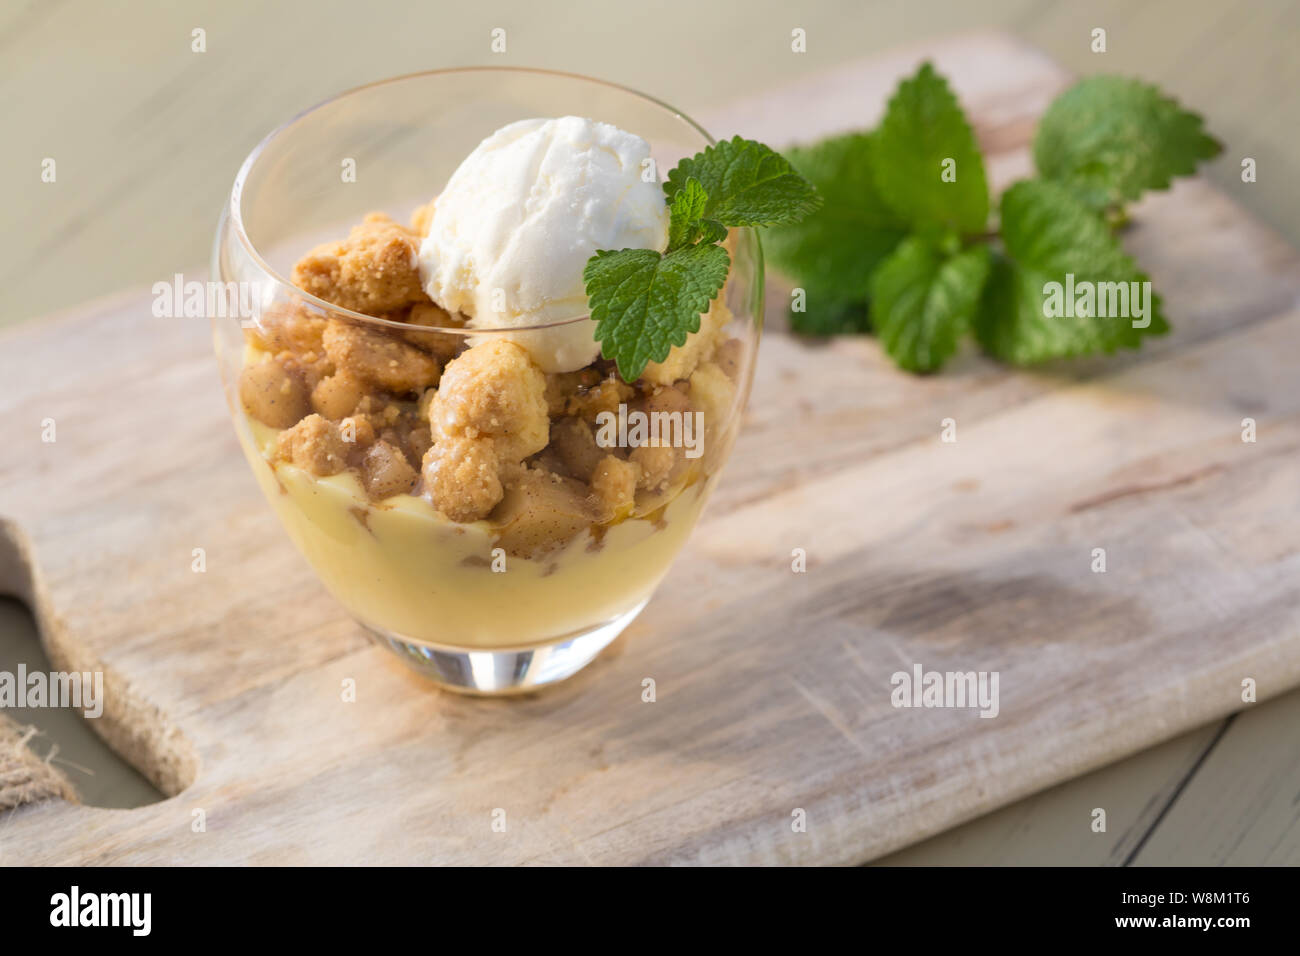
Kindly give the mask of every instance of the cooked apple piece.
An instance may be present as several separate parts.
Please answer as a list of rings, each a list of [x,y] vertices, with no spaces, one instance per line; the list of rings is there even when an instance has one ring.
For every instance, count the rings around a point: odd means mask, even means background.
[[[511,485],[490,518],[499,531],[496,544],[512,555],[520,557],[534,556],[562,545],[601,519],[600,508],[584,483],[533,467],[525,472]]]
[[[250,416],[270,427],[282,429],[292,426],[310,412],[307,387],[300,370],[287,358],[279,356],[245,366],[240,375],[239,392],[241,403]]]
[[[741,361],[743,354],[743,344],[739,338],[728,338],[717,347],[712,359],[733,382],[738,381]]]
[[[591,427],[585,420],[564,416],[552,423],[549,450],[554,450],[566,474],[580,480],[588,480],[605,453],[598,445]]]
[[[373,500],[381,500],[410,491],[418,476],[416,471],[410,464],[399,447],[382,439],[375,442],[364,455],[361,466],[361,478],[368,494]]]

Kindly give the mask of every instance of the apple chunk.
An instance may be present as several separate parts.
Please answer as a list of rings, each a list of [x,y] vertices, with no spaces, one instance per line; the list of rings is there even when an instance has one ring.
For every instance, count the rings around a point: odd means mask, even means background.
[[[584,483],[535,468],[525,471],[519,480],[513,483],[491,516],[492,523],[499,529],[496,545],[505,549],[509,555],[521,557],[535,556],[568,542],[600,519],[599,506]]]

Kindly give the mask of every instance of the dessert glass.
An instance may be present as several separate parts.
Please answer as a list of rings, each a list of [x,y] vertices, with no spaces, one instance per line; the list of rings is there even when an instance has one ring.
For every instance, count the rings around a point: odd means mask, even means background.
[[[430,199],[482,139],[505,124],[525,118],[576,115],[611,123],[649,141],[660,180],[679,161],[714,141],[682,113],[634,91],[576,75],[515,68],[467,68],[418,73],[359,87],[308,110],[271,132],[243,162],[218,227],[212,275],[240,297],[238,314],[212,314],[216,351],[237,436],[261,487],[289,535],[329,591],[379,643],[432,680],[463,693],[500,694],[532,690],[570,676],[591,661],[644,607],[693,527],[732,446],[751,382],[762,317],[763,267],[759,241],[752,230],[734,229],[728,240],[733,267],[719,300],[730,315],[724,334],[733,340],[729,389],[711,407],[702,455],[690,464],[682,483],[639,505],[634,515],[587,530],[541,556],[504,556],[491,520],[458,524],[437,513],[418,485],[409,493],[371,502],[354,473],[318,477],[274,459],[275,430],[248,416],[240,400],[239,379],[259,326],[287,306],[327,323],[352,323],[393,336],[410,328],[401,322],[354,313],[298,290],[287,278],[296,258],[321,241],[342,236],[370,210],[402,217]],[[493,330],[420,329],[487,342]]]

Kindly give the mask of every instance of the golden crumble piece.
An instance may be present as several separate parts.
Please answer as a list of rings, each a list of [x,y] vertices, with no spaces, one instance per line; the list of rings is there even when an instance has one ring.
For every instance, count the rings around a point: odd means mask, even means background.
[[[283,303],[272,306],[254,319],[252,324],[245,330],[246,338],[258,348],[274,354],[283,351],[299,354],[322,351],[322,335],[327,321],[312,315],[295,303]]]
[[[383,332],[346,321],[336,320],[329,322],[323,336],[324,349],[336,367],[362,380],[397,393],[416,391],[438,382],[441,369],[437,360],[422,350]]]
[[[467,336],[444,332],[428,332],[412,331],[403,334],[407,341],[432,354],[445,364],[457,356],[467,346]],[[421,303],[413,306],[404,321],[413,326],[439,328],[463,328],[463,320],[432,303]]]
[[[432,403],[437,394],[437,388],[428,388],[418,396],[416,410],[418,418],[423,421],[429,422]]]
[[[365,393],[365,383],[350,371],[344,369],[321,379],[312,391],[311,402],[313,410],[329,419],[337,420],[348,416],[357,408]]]
[[[693,409],[690,401],[680,388],[669,386],[656,388],[642,403],[642,410],[653,420],[658,416],[658,441],[668,443],[656,445],[645,444],[632,450],[628,458],[642,468],[638,486],[644,489],[655,491],[665,489],[686,461],[683,448],[670,443],[674,441],[684,441],[685,418],[692,413]]]
[[[390,400],[387,396],[377,393],[370,393],[363,396],[356,409],[357,414],[364,415],[369,418],[379,431],[394,425],[402,416],[402,408],[400,404]]]
[[[590,424],[579,418],[563,417],[554,421],[551,427],[549,451],[553,450],[565,473],[581,480],[588,480],[604,454],[598,444]]]
[[[370,446],[362,458],[360,470],[362,481],[368,495],[375,500],[383,500],[398,494],[409,492],[419,476],[400,448],[386,440],[380,439]]]
[[[350,465],[357,466],[363,459],[367,450],[378,438],[376,431],[368,420],[363,416],[349,416],[338,422],[340,436],[347,447],[347,456]]]
[[[600,520],[600,508],[584,483],[537,468],[530,468],[521,474],[510,486],[491,519],[500,527],[495,544],[514,556],[532,557],[566,543]]]
[[[434,506],[448,518],[459,523],[484,519],[502,499],[504,491],[500,477],[496,451],[491,440],[452,437],[440,440],[429,449],[423,459],[423,474],[425,485]]]
[[[544,448],[549,441],[549,420],[545,398],[545,377],[519,345],[498,339],[472,346],[447,365],[436,393],[430,402],[428,413],[436,448],[438,443],[447,438],[491,439],[501,462],[519,462]]]
[[[300,370],[285,357],[278,356],[245,366],[240,375],[239,392],[241,403],[248,414],[264,424],[274,428],[286,428],[293,425],[309,413],[308,390]]]
[[[700,329],[689,335],[682,346],[672,348],[663,363],[650,362],[646,366],[642,377],[653,384],[666,385],[689,377],[701,361],[710,356],[725,335],[725,326],[731,321],[732,315],[723,301],[721,292],[713,301],[708,312],[702,315]]]
[[[727,444],[725,430],[730,428],[736,396],[737,386],[720,365],[710,361],[700,364],[690,379],[689,397],[692,405],[702,412],[704,419],[703,450],[703,465],[706,471],[712,471],[723,455]]]
[[[433,219],[437,201],[436,197],[418,208],[413,212],[411,219],[411,230],[421,237],[427,236]]]
[[[313,350],[300,353],[286,352],[277,353],[277,357],[298,369],[309,392],[314,390],[323,379],[335,373],[336,369],[332,360],[324,350]]]
[[[683,383],[678,385],[668,386],[660,386],[653,389],[645,400],[645,411],[650,412],[676,412],[685,413],[691,409],[691,403],[687,395],[688,386]]]
[[[636,487],[651,491],[659,491],[666,488],[679,459],[679,450],[669,446],[658,446],[644,445],[633,449],[628,460],[640,468]]]
[[[347,458],[351,445],[344,440],[338,424],[329,421],[314,413],[304,418],[294,426],[283,431],[277,437],[277,457],[318,476],[336,475],[348,466]]]
[[[639,465],[634,462],[623,460],[613,455],[607,455],[599,461],[592,473],[590,484],[604,512],[603,520],[610,521],[626,517],[633,512],[640,471]]]
[[[706,428],[711,434],[727,422],[735,399],[736,387],[733,380],[720,365],[713,362],[703,362],[690,378],[689,399],[691,405],[703,412]]]
[[[595,386],[577,391],[569,400],[566,413],[593,421],[603,412],[617,414],[619,404],[626,404],[636,396],[636,390],[621,379],[613,377],[604,380]]]
[[[601,379],[600,373],[594,368],[588,367],[574,371],[559,373],[547,373],[545,396],[549,414],[553,417],[567,414],[569,401],[577,394],[598,384]]]
[[[393,445],[403,452],[413,467],[419,467],[421,459],[431,444],[430,431],[426,422],[418,413],[416,407],[410,402],[392,399],[381,393],[372,393],[362,397],[354,412],[355,417],[366,421],[377,437]]]
[[[323,244],[312,250],[295,264],[292,281],[300,289],[343,308],[371,315],[384,315],[416,302],[428,301],[420,281],[417,258],[420,236],[381,213],[371,213],[351,231],[347,239]]]

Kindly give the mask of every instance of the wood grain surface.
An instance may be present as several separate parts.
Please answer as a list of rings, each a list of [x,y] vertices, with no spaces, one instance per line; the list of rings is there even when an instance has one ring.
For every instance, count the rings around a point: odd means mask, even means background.
[[[965,353],[941,377],[915,378],[894,370],[870,339],[807,345],[779,332],[786,291],[775,278],[769,288],[769,320],[746,427],[712,506],[656,598],[613,649],[567,685],[518,701],[475,701],[436,692],[372,645],[320,588],[262,501],[234,442],[203,323],[152,318],[144,291],[8,331],[0,339],[0,414],[18,427],[0,450],[0,583],[33,603],[52,661],[106,668],[115,708],[96,729],[173,798],[126,812],[48,801],[0,819],[0,862],[851,863],[870,859],[1241,708],[1241,680],[1254,677],[1262,700],[1300,683],[1299,386],[1292,364],[1300,346],[1300,255],[1205,183],[1191,180],[1141,203],[1125,243],[1151,273],[1176,331],[1135,354],[1018,373]],[[928,55],[950,76],[988,150],[995,186],[1024,173],[1034,117],[1069,78],[1040,55],[1000,36],[983,34],[848,66],[704,118],[709,127],[784,143],[870,122],[900,74]],[[892,708],[889,675],[918,663],[930,670],[999,671],[1001,713]],[[1258,421],[1258,442],[1241,442],[1242,418]],[[791,573],[793,548],[807,550],[808,572]],[[207,573],[191,572],[192,548],[206,549]],[[1107,573],[1089,570],[1096,547],[1107,549]],[[955,419],[958,441],[940,442],[942,419]],[[57,421],[57,442],[40,441],[45,418]],[[645,677],[657,681],[657,702],[641,701]],[[347,678],[357,681],[357,703],[340,699]],[[807,812],[807,832],[792,832],[794,810]],[[505,811],[506,832],[493,832],[493,811]]]

